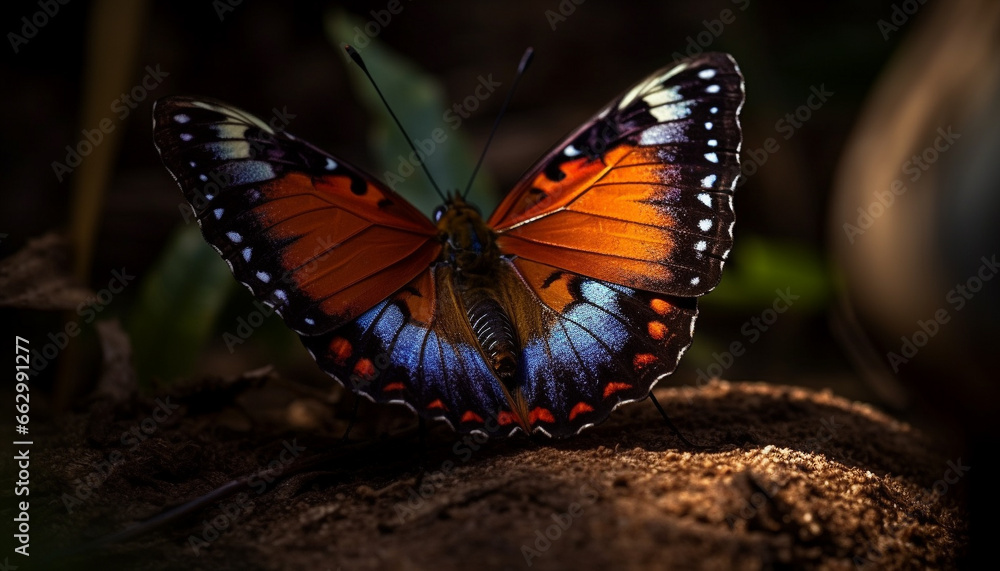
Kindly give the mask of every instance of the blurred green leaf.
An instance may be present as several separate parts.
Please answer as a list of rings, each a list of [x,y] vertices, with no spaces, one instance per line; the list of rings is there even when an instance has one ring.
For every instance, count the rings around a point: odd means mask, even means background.
[[[363,28],[366,22],[352,17],[341,11],[333,11],[326,17],[326,31],[329,39],[343,55],[343,61],[348,68],[353,90],[360,102],[368,109],[373,121],[369,137],[370,146],[379,161],[381,172],[374,173],[426,213],[431,213],[441,202],[419,164],[415,167],[408,160],[412,151],[376,92],[360,68],[352,62],[343,49],[343,44],[350,43],[362,56],[367,67],[418,149],[426,152],[426,165],[443,192],[464,190],[479,155],[471,152],[471,147],[454,120],[448,122],[445,115],[450,105],[440,84],[410,61],[364,33]],[[489,176],[481,170],[470,192],[469,199],[487,212],[498,200]],[[443,143],[434,142],[433,134],[439,128],[443,134]],[[390,174],[403,180],[394,184]]]
[[[833,291],[833,282],[819,253],[814,249],[794,244],[774,241],[752,236],[745,236],[738,240],[723,273],[723,279],[717,288],[701,299],[706,307],[751,308],[770,306],[776,295],[775,289],[787,290],[801,297],[796,302],[796,309],[806,311],[824,309],[828,304]]]
[[[170,381],[179,376],[188,374],[213,332],[217,317],[237,284],[223,259],[204,241],[196,225],[187,225],[177,230],[156,263],[144,278],[135,309],[128,324],[133,343],[134,357],[140,381],[148,387],[153,379]]]

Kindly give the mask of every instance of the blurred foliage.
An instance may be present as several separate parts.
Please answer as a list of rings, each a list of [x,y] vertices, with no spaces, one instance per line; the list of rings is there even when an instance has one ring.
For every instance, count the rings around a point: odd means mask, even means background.
[[[216,318],[237,284],[228,267],[215,250],[205,242],[197,226],[186,225],[175,232],[158,260],[143,280],[136,306],[131,313],[127,326],[133,342],[133,352],[140,383],[148,387],[153,379],[169,382],[176,377],[188,374],[210,338],[214,335]]]
[[[829,305],[834,290],[833,282],[819,252],[810,247],[753,236],[738,236],[723,273],[723,278],[719,286],[700,300],[704,306],[738,310],[770,307],[776,296],[776,288],[783,290],[787,289],[793,294],[801,297],[795,303],[796,312],[822,311]]]
[[[408,160],[412,151],[383,103],[361,69],[353,63],[343,50],[343,44],[350,43],[360,53],[367,67],[410,137],[421,150],[430,149],[424,162],[443,193],[465,189],[478,155],[470,151],[472,147],[462,133],[444,118],[448,108],[444,89],[437,80],[423,72],[409,60],[363,32],[365,21],[352,17],[341,11],[329,12],[326,22],[327,37],[344,55],[343,60],[348,68],[354,94],[370,113],[372,123],[369,138],[370,146],[382,169],[378,175],[382,180],[390,179],[386,173],[403,178],[394,188],[425,213],[431,213],[441,202],[421,167],[412,165]],[[468,196],[473,203],[482,206],[496,204],[497,195],[487,173],[481,170]],[[440,144],[433,142],[432,135],[436,128],[442,130],[446,139]]]

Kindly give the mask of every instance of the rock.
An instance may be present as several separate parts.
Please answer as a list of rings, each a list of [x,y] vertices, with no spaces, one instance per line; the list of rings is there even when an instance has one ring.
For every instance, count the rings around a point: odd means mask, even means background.
[[[178,522],[90,555],[104,564],[139,569],[186,567],[272,569],[515,569],[666,568],[753,569],[789,566],[840,569],[956,566],[968,543],[963,503],[965,466],[917,431],[863,404],[853,403],[827,393],[773,385],[714,382],[703,388],[663,388],[656,395],[684,436],[705,449],[684,447],[647,401],[621,407],[608,422],[569,440],[514,438],[483,443],[436,426],[428,435],[424,463],[413,430],[406,436],[366,439],[315,470],[288,469],[289,478],[257,483]],[[237,478],[283,462],[290,442],[301,449],[301,460],[337,447],[336,434],[206,431],[206,418],[187,418],[155,435],[173,444],[155,449],[166,455],[184,443],[199,446],[200,472],[178,481],[176,474],[150,473],[144,478],[108,478],[97,494],[53,529],[64,547],[120,529]],[[378,415],[384,407],[366,407]]]

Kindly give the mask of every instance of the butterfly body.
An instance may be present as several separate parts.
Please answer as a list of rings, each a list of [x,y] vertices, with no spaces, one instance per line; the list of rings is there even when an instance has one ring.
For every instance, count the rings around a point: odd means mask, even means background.
[[[356,392],[375,401],[401,403],[427,417],[445,420],[459,431],[506,435],[520,430],[566,437],[603,420],[618,405],[647,397],[654,383],[671,373],[691,340],[698,297],[716,286],[732,242],[732,197],[739,170],[739,113],[743,100],[743,80],[731,56],[705,54],[656,72],[631,88],[556,146],[526,173],[488,219],[456,192],[428,219],[385,185],[344,162],[237,109],[216,102],[177,97],[159,101],[154,109],[154,139],[163,159],[194,208],[206,238],[228,262],[237,278],[281,315],[325,371]],[[226,180],[218,191],[204,192],[205,180]]]

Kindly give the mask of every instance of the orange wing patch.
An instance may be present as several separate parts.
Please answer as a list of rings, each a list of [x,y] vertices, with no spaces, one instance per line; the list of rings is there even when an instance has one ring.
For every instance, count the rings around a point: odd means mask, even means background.
[[[260,187],[267,200],[253,210],[271,240],[284,245],[280,253],[285,276],[257,274],[259,280],[270,283],[280,280],[292,286],[318,305],[320,311],[346,321],[356,317],[393,293],[424,271],[439,255],[440,245],[434,238],[438,232],[414,207],[372,184],[349,176],[331,176],[315,179],[301,173],[293,173]]]
[[[544,303],[561,314],[569,304],[575,301],[569,288],[573,275],[567,272],[555,272],[552,267],[522,259],[516,259],[514,264],[518,271]]]
[[[532,426],[538,422],[555,423],[555,419],[550,410],[541,407],[537,407],[529,412],[529,422]]]
[[[644,369],[649,366],[657,362],[658,358],[654,355],[649,353],[640,353],[635,356],[633,360],[633,366],[637,371]]]
[[[666,335],[668,331],[666,325],[659,321],[652,321],[648,323],[647,329],[650,336],[652,338],[655,340],[662,340]]]
[[[602,160],[590,160],[582,158],[567,162],[561,165],[561,170],[567,175],[560,181],[554,181],[548,178],[544,172],[539,173],[532,179],[523,183],[510,192],[490,217],[488,224],[497,229],[510,227],[531,219],[538,215],[556,210],[564,207],[589,189],[592,184],[605,175],[609,168],[632,150],[631,146],[622,145],[613,149],[609,149]],[[531,188],[541,190],[542,194],[532,191]]]
[[[475,412],[468,410],[463,415],[461,418],[462,423],[470,422],[479,423],[483,423],[483,418]]]
[[[329,347],[331,355],[335,363],[339,366],[344,366],[347,361],[350,357],[352,353],[352,346],[350,342],[342,337],[336,337],[330,342]]]
[[[425,325],[430,324],[434,316],[436,300],[436,289],[434,286],[434,278],[433,271],[428,271],[423,273],[412,282],[407,285],[418,293],[407,292],[401,296],[408,309],[411,318]]]
[[[653,311],[662,316],[665,316],[671,311],[672,307],[669,303],[662,299],[655,298],[650,301],[650,306]]]
[[[603,397],[607,398],[616,392],[633,388],[633,385],[626,383],[612,382],[607,384],[604,390]]]
[[[568,418],[570,421],[574,420],[576,416],[589,412],[591,412],[595,409],[587,403],[580,401],[582,402],[577,403],[569,413]]]

